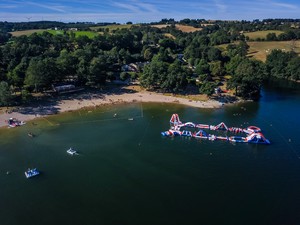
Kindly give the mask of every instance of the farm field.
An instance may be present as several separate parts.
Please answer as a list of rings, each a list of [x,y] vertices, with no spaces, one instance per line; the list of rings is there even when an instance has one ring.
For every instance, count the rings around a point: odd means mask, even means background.
[[[300,41],[293,41],[295,42],[287,41],[268,41],[254,42],[247,42],[248,46],[249,44],[248,56],[258,60],[265,61],[267,56],[271,51],[275,49],[279,49],[283,51],[291,51],[294,45],[294,51],[298,54],[300,55]],[[223,51],[226,51],[226,46],[227,48],[228,44],[224,44],[217,46],[217,47]]]
[[[282,33],[283,33],[283,31],[277,30],[268,30],[264,31],[259,31],[244,33],[244,34],[247,38],[248,36],[250,40],[254,40],[258,38],[265,39],[268,33],[275,33],[276,35],[277,36]]]
[[[250,47],[248,51],[249,52],[248,56],[251,57],[252,57],[258,60],[265,61],[268,54],[274,49],[279,49],[283,51],[291,51],[292,49],[293,44],[295,48],[294,51],[299,54],[300,54],[300,41],[296,41],[293,43],[290,41],[271,41],[269,42],[247,42],[247,43]]]
[[[63,30],[55,30],[37,29],[32,29],[34,30],[29,30],[19,31],[11,32],[12,35],[16,37],[23,35],[30,35],[34,33],[40,33],[45,32],[45,31],[50,33],[54,35],[63,34],[64,32]],[[76,37],[81,36],[85,36],[83,35],[90,37],[88,38],[92,38],[100,34],[96,33],[98,32],[86,31],[72,31],[73,32],[74,32]],[[72,32],[70,31],[65,31],[68,33]]]
[[[202,30],[202,28],[196,28],[191,26],[176,24],[176,27],[177,29],[182,31],[183,32],[188,32],[186,33],[198,31]]]
[[[18,37],[24,35],[30,35],[34,33],[39,33],[47,30],[45,29],[34,29],[30,30],[19,31],[9,32],[13,35],[11,36]]]
[[[197,28],[190,26],[177,24],[175,25],[176,29],[181,30],[183,32],[188,32],[186,33],[198,31],[202,30],[202,28]],[[165,24],[160,24],[156,25],[152,25],[150,26],[154,27],[161,29],[169,26],[171,25]]]
[[[114,25],[100,26],[90,27],[91,30],[96,31],[101,28],[105,28],[104,29],[108,28],[110,32],[114,31],[114,30],[126,28],[124,29],[129,29],[134,25],[130,24],[116,24]]]
[[[100,35],[96,32],[88,31],[73,31],[72,30],[73,34],[74,32],[76,37],[81,36],[86,36],[90,38],[95,38],[93,37]],[[47,32],[52,33],[50,34],[57,35],[62,34],[65,32],[62,30],[47,30]],[[72,31],[67,31],[67,33],[69,33]]]
[[[165,33],[164,36],[175,40],[176,38],[176,37],[169,33]]]

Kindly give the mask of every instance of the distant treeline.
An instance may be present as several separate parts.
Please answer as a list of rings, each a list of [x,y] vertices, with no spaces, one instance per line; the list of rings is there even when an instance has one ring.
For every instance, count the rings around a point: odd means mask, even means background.
[[[87,30],[92,26],[103,26],[117,24],[115,23],[100,23],[84,22],[70,23],[66,23],[54,21],[35,21],[33,22],[0,22],[0,32],[7,32],[18,31],[36,29],[50,29],[57,28],[62,30],[64,29],[73,28],[77,28],[83,30]]]
[[[188,19],[188,18],[177,21],[175,19],[169,18],[171,19],[162,19],[161,21],[157,22],[153,22],[150,24],[177,24],[188,25],[196,27],[205,27],[208,25],[216,25],[224,27],[229,26],[239,31],[244,31],[251,32],[249,31],[271,30],[283,30],[290,29],[291,27],[295,28],[299,28],[300,24],[300,19],[267,19],[259,20],[257,19],[252,21],[242,20],[241,21],[235,20],[217,20],[195,19]]]
[[[273,51],[269,54],[265,63],[247,57],[249,47],[243,34],[229,24],[236,24],[224,22],[224,27],[220,24],[207,26],[200,31],[189,33],[185,33],[171,26],[163,29],[152,27],[148,25],[134,26],[128,29],[118,29],[111,33],[106,32],[93,38],[85,36],[77,36],[72,32],[66,32],[56,35],[46,32],[33,34],[28,36],[12,37],[7,37],[0,48],[0,105],[10,105],[17,95],[20,101],[27,101],[30,97],[32,92],[42,92],[50,89],[53,84],[71,83],[82,86],[91,86],[96,87],[119,77],[124,80],[128,78],[139,79],[142,86],[148,89],[176,93],[185,91],[187,87],[195,87],[202,93],[209,95],[213,93],[215,87],[227,79],[227,87],[235,90],[236,95],[246,98],[251,98],[258,96],[263,81],[269,79],[270,76],[296,80],[300,80],[300,58],[296,53],[277,50]],[[122,71],[123,65],[134,63],[137,68],[133,71]],[[226,51],[221,51],[217,45],[228,44]],[[173,35],[170,39],[166,33]]]

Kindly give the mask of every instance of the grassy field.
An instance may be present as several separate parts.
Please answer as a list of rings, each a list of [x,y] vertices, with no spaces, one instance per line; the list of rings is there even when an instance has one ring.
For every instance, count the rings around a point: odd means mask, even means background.
[[[260,31],[245,33],[244,34],[247,38],[248,36],[250,40],[254,40],[258,38],[262,38],[260,39],[264,38],[265,39],[268,33],[274,33],[278,36],[279,34],[283,33],[283,31],[275,30],[269,30],[265,31]]]
[[[265,61],[267,56],[271,51],[275,49],[279,49],[283,51],[291,51],[293,44],[295,48],[294,50],[296,53],[300,55],[300,41],[295,41],[294,43],[290,41],[263,41],[261,42],[247,42],[248,46],[249,44],[248,56],[258,60]],[[217,46],[217,47],[223,51],[225,51],[228,44],[224,44]]]
[[[34,33],[41,33],[46,31],[54,35],[62,34],[65,32],[61,30],[54,30],[38,29],[34,29],[36,30],[31,30],[19,31],[11,32],[12,35],[17,37],[22,35],[26,35],[28,36]],[[89,37],[90,38],[92,38],[100,34],[96,33],[98,32],[86,31],[72,31],[73,32],[74,32],[76,37],[85,35]],[[71,31],[66,31],[68,32],[66,33],[70,33]]]
[[[276,41],[278,42],[273,41],[271,42],[248,42],[248,44],[250,47],[248,52],[249,52],[248,56],[260,60],[265,61],[268,54],[274,49],[279,49],[283,51],[291,51],[293,45],[291,41]],[[300,41],[295,41],[294,43],[295,47],[294,51],[299,54],[300,54]]]
[[[100,28],[104,28],[104,29],[108,28],[109,30],[109,32],[119,29],[124,29],[122,28],[129,29],[134,25],[130,24],[121,24],[119,25],[114,25],[100,26],[90,27],[91,30],[96,31]]]
[[[95,38],[93,37],[100,35],[96,32],[88,31],[73,31],[72,30],[73,34],[74,32],[76,37],[81,36],[86,36],[90,38]],[[48,30],[46,31],[54,35],[62,34],[65,32],[61,30]],[[72,31],[67,31],[67,33],[69,33]]]

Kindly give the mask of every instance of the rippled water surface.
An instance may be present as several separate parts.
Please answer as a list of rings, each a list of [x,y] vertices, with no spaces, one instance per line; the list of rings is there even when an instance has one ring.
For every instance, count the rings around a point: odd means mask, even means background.
[[[260,101],[228,106],[215,110],[193,108],[169,104],[143,104],[139,103],[109,106],[58,115],[31,122],[20,128],[0,130],[0,220],[2,225],[63,224],[103,224],[107,225],[138,224],[150,225],[189,224],[300,224],[300,143],[299,134],[300,90],[299,85],[277,83],[270,84],[265,87]],[[243,126],[254,125],[259,126],[272,145],[234,144],[218,141],[213,142],[179,137],[173,138],[164,138],[159,133],[168,129],[171,113],[178,113],[182,121],[189,121],[198,123],[217,124],[223,121],[229,126]],[[40,176],[29,179],[25,179],[24,172],[29,167],[37,167],[41,172]],[[72,146],[80,153],[76,156],[70,156],[65,151]],[[33,132],[37,136],[33,138],[28,137],[27,132]]]

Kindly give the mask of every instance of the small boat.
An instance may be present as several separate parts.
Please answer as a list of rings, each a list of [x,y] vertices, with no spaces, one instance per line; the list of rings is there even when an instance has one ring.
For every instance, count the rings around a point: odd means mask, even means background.
[[[28,134],[29,137],[33,138],[34,136],[34,134],[30,132]]]
[[[40,173],[36,168],[32,169],[29,168],[26,172],[25,170],[25,174],[26,178],[31,178],[31,177],[39,175]]]
[[[133,121],[133,118],[128,118],[128,120]]]
[[[68,149],[67,152],[68,154],[73,155],[77,155],[78,154],[76,150],[72,149],[72,147]]]
[[[20,121],[15,118],[11,118],[6,122],[8,123],[8,127],[14,127],[21,126],[27,124],[23,121]]]

